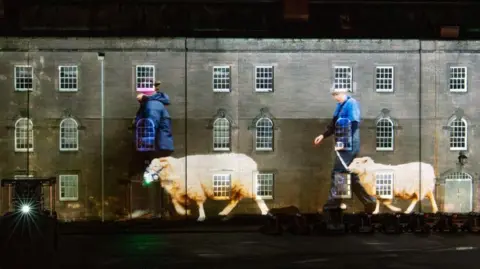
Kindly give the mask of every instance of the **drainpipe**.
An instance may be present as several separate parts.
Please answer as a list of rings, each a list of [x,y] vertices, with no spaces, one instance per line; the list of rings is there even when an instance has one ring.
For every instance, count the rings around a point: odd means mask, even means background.
[[[184,43],[184,79],[185,91],[184,96],[185,94],[184,113],[184,125],[185,131],[184,144],[185,160],[184,158],[185,166],[185,188],[188,188],[188,153],[188,121],[188,105],[187,107],[188,101],[188,41],[186,37],[185,36]],[[188,199],[186,199],[185,202],[185,208],[188,208]],[[187,218],[188,217],[186,213],[185,214],[185,218]]]
[[[422,174],[421,166],[422,160],[422,96],[422,68],[423,70],[422,63],[422,40],[419,40],[419,128],[419,167],[420,178],[419,185],[419,194],[423,193],[422,192],[421,176]],[[422,201],[423,197],[418,197],[419,209],[420,214],[423,210],[422,209]]]
[[[99,51],[98,56],[98,60],[100,61],[101,67],[100,78],[101,90],[100,88],[101,96],[101,120],[100,118],[101,124],[101,159],[101,217],[103,223],[105,219],[104,208],[104,184],[105,178],[104,151],[104,118],[105,114],[104,107],[104,61],[105,53]]]

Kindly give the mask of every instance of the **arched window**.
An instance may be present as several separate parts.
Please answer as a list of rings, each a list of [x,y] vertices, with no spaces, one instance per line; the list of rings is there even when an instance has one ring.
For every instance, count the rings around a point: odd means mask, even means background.
[[[454,172],[449,174],[445,178],[445,193],[444,202],[445,206],[444,211],[449,212],[462,213],[471,212],[473,208],[473,180],[472,176],[467,173],[463,172]]]
[[[23,152],[32,151],[34,150],[33,137],[33,123],[31,119],[25,118],[19,118],[15,124],[15,131],[14,135],[15,139],[15,151],[18,152]]]
[[[72,118],[66,118],[60,122],[60,135],[59,146],[61,151],[77,151],[79,148],[79,146],[78,123]]]
[[[268,118],[263,117],[259,119],[256,123],[256,150],[259,151],[272,151],[273,149],[273,122]]]
[[[151,119],[145,118],[139,120],[136,125],[136,145],[137,151],[154,151],[156,147],[155,146],[156,135],[155,134],[155,127],[154,123]]]
[[[392,120],[388,118],[381,118],[377,121],[376,126],[376,150],[379,151],[391,151],[393,150],[394,142],[394,124]]]
[[[449,129],[449,138],[450,150],[466,150],[467,148],[467,134],[468,126],[467,121],[463,118],[454,118],[454,119],[450,121],[448,125]]]
[[[230,133],[230,123],[228,119],[224,118],[218,118],[214,121],[213,126],[213,150],[216,151],[229,151],[230,149],[230,140],[231,142]]]

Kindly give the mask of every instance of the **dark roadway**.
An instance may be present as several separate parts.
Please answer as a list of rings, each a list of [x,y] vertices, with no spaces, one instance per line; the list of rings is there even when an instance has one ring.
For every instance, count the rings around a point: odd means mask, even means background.
[[[353,234],[334,236],[296,236],[288,234],[281,236],[269,236],[258,233],[176,233],[172,234],[76,235],[61,235],[58,252],[50,259],[54,264],[48,268],[133,268],[145,269],[150,268],[243,268],[247,267],[278,268],[391,268],[478,268],[480,260],[480,236],[460,233],[455,235],[445,234],[433,234],[429,236],[420,236],[411,234],[395,235],[376,234],[372,235]],[[15,268],[46,268],[36,261],[36,267],[24,265]],[[33,262],[35,258],[31,256],[20,256],[24,262]],[[7,259],[12,259],[14,255],[9,255]],[[13,268],[9,266],[4,267],[0,268]]]

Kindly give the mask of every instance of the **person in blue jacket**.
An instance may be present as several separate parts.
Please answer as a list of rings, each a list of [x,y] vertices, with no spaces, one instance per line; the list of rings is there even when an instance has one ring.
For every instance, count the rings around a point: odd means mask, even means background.
[[[320,144],[324,138],[334,135],[336,144],[335,149],[342,158],[344,165],[337,155],[331,174],[331,185],[327,203],[324,206],[324,210],[331,208],[337,208],[346,209],[346,205],[336,198],[338,190],[336,186],[336,180],[345,180],[341,177],[348,172],[344,164],[347,166],[356,158],[360,150],[360,132],[359,128],[361,117],[359,104],[355,99],[348,95],[348,91],[344,89],[339,89],[331,88],[332,98],[337,102],[332,120],[324,133],[315,138],[314,143],[316,145]],[[372,213],[376,204],[376,199],[368,194],[365,189],[360,183],[357,175],[351,173],[351,188],[364,206],[366,213]]]
[[[155,84],[156,93],[152,95],[148,96],[141,94],[137,97],[140,103],[140,107],[137,113],[135,122],[137,123],[140,119],[145,118],[152,120],[155,126],[156,142],[156,147],[155,152],[152,157],[156,158],[170,156],[174,150],[174,144],[173,140],[171,118],[166,106],[170,105],[170,97],[165,93],[161,92],[159,88],[160,83],[158,80]]]
[[[171,117],[166,107],[170,104],[170,99],[168,95],[160,91],[160,87],[161,82],[157,81],[155,84],[155,93],[150,96],[139,94],[136,99],[140,102],[140,107],[136,114],[135,126],[140,119],[149,119],[154,123],[155,135],[155,149],[152,151],[148,151],[144,152],[143,161],[145,167],[148,166],[153,159],[157,158],[170,156],[174,151],[174,143],[173,139]],[[149,186],[151,190],[149,193],[151,207],[156,215],[158,211],[158,200],[156,199],[158,192],[158,184],[153,184]],[[173,211],[166,208],[170,206],[168,196],[163,190],[160,190],[160,204],[163,214],[167,211]]]

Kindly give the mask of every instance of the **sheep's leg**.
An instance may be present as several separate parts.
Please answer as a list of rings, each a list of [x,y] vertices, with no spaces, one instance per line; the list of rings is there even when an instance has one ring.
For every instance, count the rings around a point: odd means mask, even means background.
[[[392,200],[385,200],[384,202],[383,200],[383,204],[392,211],[395,212],[400,212],[401,210],[401,208],[396,207],[392,205],[391,206]]]
[[[205,220],[206,218],[205,212],[203,204],[204,204],[204,201],[198,201],[196,202],[198,207],[199,212],[199,216],[197,220],[198,221],[200,222]]]
[[[379,212],[380,206],[380,202],[378,198],[376,201],[376,205],[375,210],[371,213],[374,214],[378,214]]]
[[[231,200],[227,206],[218,214],[222,216],[227,216],[235,207],[239,202],[239,200],[235,199],[233,200]]]
[[[429,200],[431,204],[432,208],[432,212],[435,213],[439,212],[438,211],[438,208],[434,195],[430,190],[426,195],[426,196]]]
[[[411,201],[412,201],[411,203],[404,213],[407,214],[411,213],[411,212],[414,208],[418,201],[418,199],[416,195],[415,197],[413,197]]]
[[[267,215],[269,210],[264,200],[262,199],[257,198],[256,201],[256,202],[258,206],[261,211],[262,216],[263,215]]]
[[[172,198],[172,202],[176,211],[179,215],[191,215],[190,210],[186,210],[177,200],[173,199]]]

